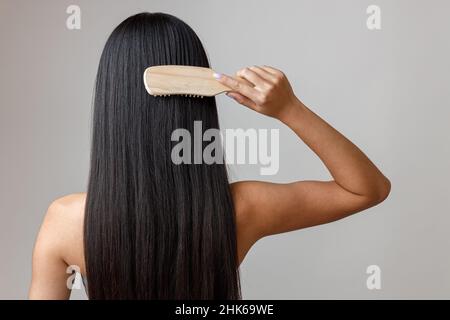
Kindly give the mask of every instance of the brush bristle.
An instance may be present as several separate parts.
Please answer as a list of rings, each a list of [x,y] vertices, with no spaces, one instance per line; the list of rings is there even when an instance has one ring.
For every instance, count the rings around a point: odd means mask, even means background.
[[[186,97],[198,98],[202,98],[205,96],[201,95],[185,94],[176,94],[174,95],[178,95]],[[154,97],[165,97],[172,96],[171,94],[153,94]]]

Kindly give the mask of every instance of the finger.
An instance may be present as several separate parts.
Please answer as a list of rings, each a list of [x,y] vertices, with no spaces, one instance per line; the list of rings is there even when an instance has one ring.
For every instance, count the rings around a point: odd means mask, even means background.
[[[245,84],[251,87],[254,87],[254,84],[247,80],[243,78],[238,76],[236,72],[236,77],[235,77],[237,81],[243,82]]]
[[[251,101],[253,102],[255,106],[259,103],[261,102],[261,97],[263,93],[263,90],[257,90],[259,89],[255,87],[255,85],[243,77],[238,76],[234,78],[242,84],[250,86],[251,88],[255,88],[257,91],[257,95],[254,96]],[[233,91],[229,91],[240,95],[243,96],[243,95]],[[269,84],[269,82],[267,86],[271,85]]]
[[[277,69],[266,65],[265,64],[262,68],[268,72],[274,75],[278,76],[283,75],[282,71],[281,71]]]
[[[255,66],[253,66],[249,68],[259,75],[259,76],[267,81],[272,82],[272,83],[276,81],[276,77],[271,73],[261,67]]]
[[[234,92],[229,92],[225,94],[230,97],[236,101],[240,104],[246,106],[251,109],[255,109],[256,108],[256,104],[253,101],[246,97],[238,93]]]
[[[258,97],[260,93],[254,88],[246,84],[242,81],[238,81],[238,80],[232,77],[222,74],[215,74],[214,77],[221,83],[228,87],[233,91],[237,92],[246,97],[252,100],[256,100]]]
[[[243,69],[238,71],[237,75],[251,82],[254,86],[262,89],[266,87],[267,87],[268,84],[267,84],[265,79],[261,77],[255,72],[253,71],[249,68],[245,68]]]

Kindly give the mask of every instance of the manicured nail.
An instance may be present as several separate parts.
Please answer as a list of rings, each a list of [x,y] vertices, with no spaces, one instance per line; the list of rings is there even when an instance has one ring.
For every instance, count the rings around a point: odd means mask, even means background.
[[[219,79],[223,76],[219,73],[215,73],[214,71],[213,76],[214,78]]]

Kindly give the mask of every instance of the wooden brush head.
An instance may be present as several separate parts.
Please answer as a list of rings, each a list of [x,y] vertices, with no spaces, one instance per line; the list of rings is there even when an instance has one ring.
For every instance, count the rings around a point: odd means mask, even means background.
[[[150,95],[157,96],[178,95],[182,95],[195,97],[212,96],[225,92],[230,91],[230,89],[216,80],[213,75],[214,71],[209,68],[191,66],[171,65],[162,65],[147,68],[144,73],[144,82],[146,90]]]

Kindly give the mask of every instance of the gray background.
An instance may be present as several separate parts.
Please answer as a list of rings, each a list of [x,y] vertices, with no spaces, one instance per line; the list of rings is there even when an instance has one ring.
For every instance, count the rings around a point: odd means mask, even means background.
[[[31,254],[36,234],[49,203],[57,197],[86,190],[88,168],[91,106],[94,78],[101,50],[108,35],[117,24],[130,15],[143,11],[161,11],[176,15],[192,26],[204,43],[214,68],[221,72],[230,73],[246,65],[267,64],[280,68],[287,74],[297,94],[307,105],[360,146],[391,180],[393,187],[390,197],[381,205],[336,223],[266,238],[256,244],[242,265],[243,298],[365,298],[450,298],[450,207],[448,182],[450,178],[450,128],[449,59],[450,1],[426,1],[398,0],[222,1],[86,1],[8,1],[0,1],[0,298],[26,298],[31,275]],[[320,160],[300,142],[291,131],[277,122],[239,106],[223,95],[218,100],[222,128],[280,128],[280,171],[275,177],[260,177],[258,166],[236,166],[231,168],[233,180],[262,179],[286,183],[298,179],[328,179],[329,175]],[[366,8],[371,4],[380,5],[382,13],[382,31],[369,31],[366,26]],[[82,12],[82,30],[69,31],[66,27],[66,7],[71,4],[80,5]],[[380,266],[382,273],[382,289],[370,291],[366,287],[366,267],[373,264]],[[71,298],[84,298],[83,291],[77,290]]]

